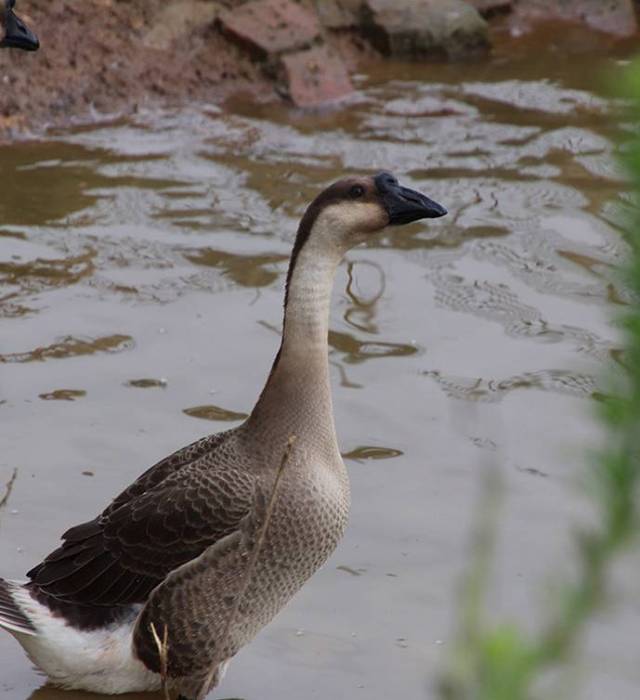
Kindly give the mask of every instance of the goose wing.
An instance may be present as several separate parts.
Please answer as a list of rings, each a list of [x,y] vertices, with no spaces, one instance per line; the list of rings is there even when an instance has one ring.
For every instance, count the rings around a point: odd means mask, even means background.
[[[136,622],[132,641],[136,654],[148,668],[167,675],[168,687],[182,697],[201,698],[216,685],[223,671],[225,663],[267,623],[294,591],[286,586],[279,592],[283,577],[287,577],[287,564],[282,561],[280,570],[275,572],[269,567],[274,555],[274,543],[268,534],[268,506],[275,485],[269,474],[256,479],[250,512],[243,518],[236,530],[210,546],[197,557],[174,570],[151,593]],[[166,659],[160,660],[157,639],[166,638]],[[264,550],[266,557],[257,557]]]
[[[251,508],[254,489],[253,477],[245,470],[230,438],[233,430],[198,441],[180,450],[151,468],[124,491],[95,519],[72,528],[63,534],[63,544],[27,574],[40,593],[66,603],[94,606],[118,606],[144,602],[150,593],[170,572],[196,557],[213,544],[234,532]]]

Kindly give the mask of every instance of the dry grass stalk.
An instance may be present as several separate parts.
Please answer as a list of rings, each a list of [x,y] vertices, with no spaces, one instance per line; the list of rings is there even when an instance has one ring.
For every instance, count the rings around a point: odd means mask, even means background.
[[[167,680],[168,654],[168,629],[166,625],[163,625],[163,638],[161,640],[156,630],[155,624],[151,621],[150,626],[150,630],[158,650],[160,662],[160,670],[162,686],[165,698],[165,700],[171,700],[170,693],[166,682]]]
[[[290,457],[296,439],[296,435],[291,435],[288,440],[277,472],[267,505],[264,520],[258,534],[257,540],[247,564],[241,584],[218,645],[218,651],[213,660],[210,671],[198,694],[198,700],[204,700],[220,664],[225,661],[222,654],[243,598],[246,593],[256,566],[258,557],[263,546],[266,535],[275,504],[280,481]]]

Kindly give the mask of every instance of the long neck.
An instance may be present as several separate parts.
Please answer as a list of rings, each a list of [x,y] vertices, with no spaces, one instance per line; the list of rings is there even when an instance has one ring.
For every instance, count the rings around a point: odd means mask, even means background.
[[[309,241],[292,260],[288,280],[284,317],[282,343],[265,387],[249,419],[253,430],[261,432],[266,425],[270,433],[276,433],[279,440],[293,433],[300,439],[312,439],[315,446],[335,453],[336,444],[328,366],[328,330],[331,295],[335,273],[342,254],[338,251],[319,250]]]

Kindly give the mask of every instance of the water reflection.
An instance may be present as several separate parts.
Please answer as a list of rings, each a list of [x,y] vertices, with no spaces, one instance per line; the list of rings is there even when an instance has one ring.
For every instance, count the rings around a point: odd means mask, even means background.
[[[507,394],[518,389],[536,389],[566,394],[585,398],[592,397],[597,391],[595,377],[566,370],[543,370],[536,372],[524,373],[499,380],[480,378],[445,376],[437,371],[426,371],[424,375],[434,379],[449,397],[474,401],[498,402]]]
[[[214,421],[237,421],[246,419],[248,414],[229,410],[215,405],[204,405],[183,409],[183,413],[189,416]]]
[[[221,269],[227,275],[238,285],[257,288],[270,285],[279,277],[279,271],[273,265],[288,259],[283,255],[236,255],[223,251],[214,250],[209,248],[192,251],[185,251],[184,255],[186,259],[197,265],[202,265]]]
[[[508,335],[527,338],[536,342],[551,343],[570,342],[578,352],[587,354],[599,360],[606,360],[615,346],[587,329],[563,324],[553,324],[546,321],[538,309],[530,305],[522,303],[519,298],[507,285],[481,281],[468,282],[463,278],[451,274],[432,278],[436,287],[435,296],[438,303],[452,310],[464,312],[500,323]]]
[[[125,382],[125,386],[137,388],[151,388],[155,387],[160,388],[166,388],[167,384],[167,380],[163,378],[155,379],[157,378],[142,378],[138,379],[132,379]]]
[[[76,691],[62,690],[46,685],[31,693],[27,700],[104,700],[105,695],[96,694],[83,691]],[[133,693],[118,695],[119,700],[164,700],[164,695],[161,693],[146,693]]]
[[[51,359],[61,359],[101,353],[112,353],[124,351],[134,347],[133,337],[117,334],[96,338],[85,338],[73,336],[66,336],[47,346],[36,348],[30,351],[0,354],[0,363],[17,363],[38,362]]]
[[[400,456],[404,453],[400,450],[386,447],[363,445],[364,446],[359,446],[347,452],[342,454],[344,459],[359,461],[388,459]]]
[[[376,310],[376,304],[384,295],[386,283],[384,271],[380,265],[371,261],[360,261],[356,263],[352,262],[347,263],[348,281],[345,291],[352,304],[344,313],[343,319],[351,326],[358,330],[368,333],[377,334],[379,329],[375,322]],[[368,270],[374,273],[372,281],[372,275],[362,274]],[[357,268],[358,275],[355,274]]]
[[[58,389],[50,392],[43,393],[39,395],[39,398],[45,400],[54,400],[73,401],[79,398],[86,396],[86,391],[75,389]]]

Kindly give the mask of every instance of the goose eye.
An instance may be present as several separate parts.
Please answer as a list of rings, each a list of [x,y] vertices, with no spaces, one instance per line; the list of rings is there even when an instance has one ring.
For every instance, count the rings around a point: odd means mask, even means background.
[[[355,185],[350,188],[349,193],[350,196],[355,199],[360,197],[363,196],[364,192],[364,188],[360,185]]]

